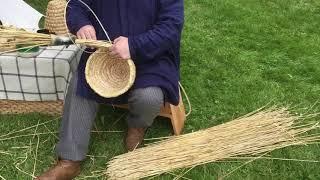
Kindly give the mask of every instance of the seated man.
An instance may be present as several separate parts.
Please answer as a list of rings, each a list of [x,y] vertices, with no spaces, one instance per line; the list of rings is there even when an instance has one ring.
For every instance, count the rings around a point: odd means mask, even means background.
[[[179,99],[179,75],[180,53],[179,54],[181,34],[184,20],[183,0],[141,0],[137,1],[123,0],[82,0],[92,8],[108,32],[110,37],[113,41],[113,46],[109,49],[113,55],[126,59],[131,58],[135,63],[137,71],[136,79],[132,88],[126,93],[116,98],[106,99],[99,96],[90,88],[85,79],[85,65],[90,53],[83,54],[79,64],[77,74],[74,74],[66,96],[60,132],[60,139],[56,147],[57,153],[59,160],[55,166],[36,179],[44,180],[53,179],[72,179],[80,173],[80,162],[85,159],[88,148],[91,128],[97,112],[99,103],[121,104],[125,103],[129,103],[129,114],[127,119],[128,129],[124,142],[127,150],[132,151],[142,143],[146,128],[152,125],[154,119],[159,113],[161,107],[166,101],[177,106]],[[67,13],[67,23],[69,28],[72,33],[76,34],[78,38],[87,39],[95,39],[104,40],[107,38],[98,22],[87,8],[78,0],[70,0],[69,7]]]

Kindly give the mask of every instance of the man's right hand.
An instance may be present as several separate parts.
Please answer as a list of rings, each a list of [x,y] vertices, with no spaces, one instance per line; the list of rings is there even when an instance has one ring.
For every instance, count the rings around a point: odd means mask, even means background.
[[[82,39],[90,39],[94,40],[98,39],[96,37],[96,32],[93,26],[91,25],[86,25],[84,26],[78,30],[77,35],[76,33],[77,37],[77,38]]]

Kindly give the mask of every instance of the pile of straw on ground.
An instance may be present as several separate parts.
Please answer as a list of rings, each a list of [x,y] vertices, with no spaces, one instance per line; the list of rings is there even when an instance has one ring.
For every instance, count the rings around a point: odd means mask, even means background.
[[[110,179],[137,179],[157,175],[177,169],[181,168],[194,167],[194,166],[241,156],[261,156],[261,154],[270,152],[277,149],[295,145],[302,145],[314,143],[320,140],[320,135],[314,133],[310,135],[310,131],[318,128],[318,124],[308,124],[302,125],[301,122],[305,117],[291,115],[285,108],[279,109],[271,108],[271,109],[256,112],[234,120],[227,123],[204,130],[171,138],[134,151],[129,153],[118,156],[109,162],[106,174]]]

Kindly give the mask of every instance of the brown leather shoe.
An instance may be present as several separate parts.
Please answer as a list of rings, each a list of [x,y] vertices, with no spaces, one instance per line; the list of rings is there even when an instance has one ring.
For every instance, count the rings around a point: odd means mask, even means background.
[[[142,144],[146,129],[144,128],[128,128],[127,134],[125,140],[125,144],[127,151],[132,151],[139,147]]]
[[[36,180],[71,180],[80,174],[80,162],[76,161],[64,160],[59,160],[56,164],[56,165],[52,167],[47,171],[40,176],[35,179]]]

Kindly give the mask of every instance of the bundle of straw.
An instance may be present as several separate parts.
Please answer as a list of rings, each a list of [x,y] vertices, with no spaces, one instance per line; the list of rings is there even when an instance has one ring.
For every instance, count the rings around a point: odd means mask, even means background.
[[[51,34],[47,34],[37,33],[26,31],[22,29],[18,29],[9,27],[0,26],[0,34],[1,46],[6,47],[11,47],[8,51],[4,49],[0,49],[0,53],[1,52],[11,52],[19,50],[12,47],[16,47],[18,45],[23,46],[23,48],[32,48],[38,46],[61,45],[65,42],[62,41],[66,41],[66,45],[74,43],[77,44],[89,46],[91,47],[102,48],[110,47],[111,43],[105,41],[93,40],[85,40],[77,39],[76,40],[74,36],[58,36]]]
[[[276,149],[282,148],[294,145],[302,145],[314,143],[320,140],[320,136],[316,134],[310,134],[311,130],[318,128],[317,124],[312,124],[298,125],[299,121],[305,117],[291,115],[285,108],[278,109],[272,108],[268,110],[261,110],[221,125],[216,126],[209,129],[171,138],[134,151],[129,153],[118,156],[109,162],[106,174],[110,179],[137,179],[157,175],[180,168],[186,168],[227,159],[246,155],[257,156],[270,152]]]
[[[38,46],[51,44],[52,39],[50,35],[37,33],[25,31],[26,30],[13,28],[8,27],[0,26],[0,39],[2,39],[2,43],[0,43],[4,46],[11,47],[15,47],[11,49],[9,50],[12,51],[18,50],[14,48],[18,45],[24,46],[24,48],[32,48]],[[0,48],[0,52],[4,52],[5,50]]]

